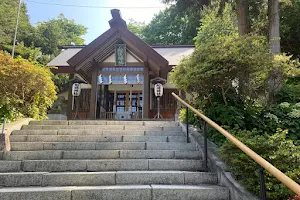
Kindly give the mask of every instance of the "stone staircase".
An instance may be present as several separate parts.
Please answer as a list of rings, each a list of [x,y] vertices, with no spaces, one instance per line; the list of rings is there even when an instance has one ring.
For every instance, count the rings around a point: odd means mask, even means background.
[[[196,143],[186,143],[186,138],[177,122],[159,121],[48,121],[31,121],[29,125],[23,126],[22,130],[14,131],[10,137],[12,151],[0,154],[0,200],[7,200],[90,200],[96,199],[107,200],[229,200],[229,190],[218,185],[217,175],[213,173],[203,172],[202,152],[196,148]]]

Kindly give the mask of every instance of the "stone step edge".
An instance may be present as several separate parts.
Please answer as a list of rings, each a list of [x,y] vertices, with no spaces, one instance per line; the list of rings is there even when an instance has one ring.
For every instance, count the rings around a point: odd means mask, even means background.
[[[76,172],[84,172],[117,171],[130,171],[134,170],[139,171],[168,171],[172,170],[179,171],[204,171],[204,161],[199,159],[191,159],[187,160],[183,159],[97,159],[93,160],[89,159],[84,159],[80,160],[76,159],[69,159],[67,160],[34,160],[12,161],[0,161],[0,168],[1,164],[3,168],[0,172],[39,172],[43,171],[58,172],[67,172],[71,171]],[[123,167],[117,166],[115,170],[111,169],[104,170],[97,168],[99,164],[107,163],[112,162],[109,164],[115,164],[127,162],[127,164],[133,164],[128,167],[127,165],[127,170],[118,169]],[[40,170],[34,168],[40,168],[36,165],[42,165],[47,164],[51,169],[55,163],[55,165],[62,167],[62,169]],[[175,167],[169,167],[170,163],[176,165]],[[184,166],[177,166],[179,164]],[[107,169],[107,166],[103,167]]]
[[[51,191],[51,190],[55,191],[70,190],[70,191],[78,189],[90,189],[94,190],[101,189],[120,189],[125,188],[123,189],[130,188],[134,188],[138,189],[145,188],[153,189],[155,188],[151,188],[156,186],[158,187],[168,189],[228,189],[222,186],[209,184],[189,185],[165,185],[155,184],[151,184],[149,185],[124,185],[104,186],[72,186],[52,187],[18,187],[0,188],[0,193],[7,192],[18,192],[16,193],[23,192],[29,192],[30,190],[33,192],[37,192],[45,190],[47,191]]]
[[[213,184],[218,184],[218,177],[216,173],[206,172],[182,171],[109,171],[103,172],[20,172],[0,173],[0,178],[4,181],[0,181],[0,187],[25,187],[34,186],[38,187],[59,186],[91,186],[114,185],[133,185],[137,184],[142,185],[156,184],[175,185],[179,184],[182,185]]]
[[[42,199],[46,199],[89,200],[91,199],[91,197],[99,199],[130,200],[166,200],[171,200],[176,195],[177,199],[195,199],[216,200],[214,199],[223,200],[228,200],[230,196],[229,193],[229,189],[220,186],[212,185],[199,185],[195,186],[181,185],[156,185],[131,185],[101,186],[79,187],[75,186],[67,187],[43,187],[9,188],[4,188],[0,189],[0,198],[5,199],[31,199],[35,200]]]
[[[205,185],[207,184],[199,185],[162,185],[152,184],[150,185],[125,185],[103,186],[76,186],[54,187],[22,187],[4,188],[0,188],[0,197],[4,197],[6,199],[11,199],[10,197],[25,197],[28,199],[37,199],[45,197],[49,197],[50,194],[53,199],[68,199],[77,200],[84,198],[84,200],[89,198],[91,193],[93,193],[93,196],[100,197],[104,194],[102,193],[94,193],[101,190],[110,190],[115,193],[114,199],[123,199],[123,197],[118,195],[118,191],[124,194],[124,190],[130,199],[140,200],[142,194],[143,199],[151,200],[152,199],[158,199],[154,197],[156,190],[159,197],[163,192],[165,196],[168,191],[177,193],[178,195],[184,191],[192,192],[190,196],[200,196],[203,198],[209,194],[203,194],[202,191],[210,193],[209,197],[217,196],[209,199],[228,200],[229,198],[229,189],[221,186],[215,185]],[[139,195],[135,196],[134,191],[138,191]],[[201,192],[196,194],[196,191]],[[133,198],[130,198],[132,194]],[[79,196],[76,198],[77,194]]]
[[[80,160],[84,160],[88,159],[92,160],[99,159],[183,159],[187,160],[194,159],[202,159],[203,155],[202,150],[191,151],[187,150],[188,151],[180,150],[39,150],[35,151],[20,151],[0,152],[0,160],[7,161],[37,160],[51,160],[55,159],[60,160],[71,160],[69,159],[76,160],[74,159]],[[71,156],[72,153],[75,156]]]
[[[110,120],[34,120],[30,122],[29,125],[75,125],[78,123],[79,125],[83,124],[84,125],[123,125],[127,123],[129,124],[127,125],[137,125],[146,126],[150,124],[148,123],[161,124],[166,124],[170,123],[171,124],[178,125],[179,123],[173,120],[166,120],[162,121],[152,120],[137,120],[139,121],[131,120],[126,121]],[[96,122],[102,122],[100,123],[96,124],[98,123]]]
[[[92,132],[96,130],[90,129],[92,133],[90,134],[78,135],[80,134],[65,134],[62,132],[67,131],[73,132],[72,131],[76,129],[62,129],[60,130],[42,130],[42,131],[48,132],[52,132],[55,134],[42,134],[43,132],[40,133],[39,136],[88,136],[137,136],[160,136],[159,133],[162,136],[167,136],[165,137],[172,136],[187,136],[181,131],[152,131],[144,130],[140,131],[120,130],[115,131],[115,133],[110,130],[101,130],[97,132]],[[41,130],[36,130],[32,129],[33,130],[28,129],[24,129],[22,130],[17,130],[12,132],[11,135],[18,136],[37,136],[37,134],[30,134],[26,133],[22,134],[17,134],[14,132],[25,132],[32,131],[36,132],[41,131]],[[81,129],[84,130],[89,130],[87,129]],[[140,133],[142,134],[138,134],[136,132]],[[129,135],[128,131],[129,132],[131,133]],[[77,130],[75,131],[79,131],[81,130]],[[137,135],[133,135],[136,134],[137,134]]]

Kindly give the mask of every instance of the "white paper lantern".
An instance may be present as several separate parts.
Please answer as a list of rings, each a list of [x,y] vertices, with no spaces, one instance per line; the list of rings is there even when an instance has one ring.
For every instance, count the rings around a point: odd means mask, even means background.
[[[78,83],[74,83],[72,87],[72,95],[77,97],[80,96],[81,90],[81,85]]]
[[[163,96],[163,85],[161,83],[157,83],[156,85],[155,83],[154,89],[155,95],[156,97],[160,97]]]

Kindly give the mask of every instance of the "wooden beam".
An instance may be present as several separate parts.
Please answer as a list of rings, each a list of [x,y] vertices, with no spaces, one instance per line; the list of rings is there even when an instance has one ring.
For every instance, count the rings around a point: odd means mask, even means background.
[[[72,67],[68,66],[62,66],[60,67],[52,68],[50,69],[52,73],[57,74],[62,73],[64,74],[69,73],[67,74],[75,73],[75,71]]]
[[[72,103],[73,99],[72,92],[72,84],[70,81],[68,84],[68,95],[67,110],[67,117],[69,121],[72,117]],[[69,80],[75,79],[74,78],[74,74],[70,74],[69,76]]]
[[[103,67],[101,68],[106,67],[118,67],[120,66],[116,66],[114,62],[103,62],[96,65],[99,67]],[[136,63],[130,62],[126,64],[127,65],[123,67],[143,67],[143,63]]]
[[[75,68],[77,70],[78,70],[88,62],[93,60],[99,53],[103,53],[104,50],[114,44],[116,40],[117,40],[121,37],[119,33],[120,32],[114,32],[108,40],[102,42],[95,51],[90,54],[82,60],[80,62]],[[80,52],[84,50],[82,48],[82,50]],[[76,53],[75,57],[77,55]],[[108,51],[107,53],[109,53]]]
[[[79,52],[69,60],[67,61],[69,65],[74,67],[80,64],[82,61],[87,59],[91,53],[92,52],[96,49],[100,47],[104,42],[109,40],[110,39],[112,35],[114,35],[117,30],[118,29],[112,28],[111,28],[89,44],[89,45],[86,46]]]
[[[148,119],[149,117],[150,100],[150,83],[149,72],[149,68],[150,67],[146,66],[144,68],[144,81],[143,96],[144,100],[143,101],[143,119]]]

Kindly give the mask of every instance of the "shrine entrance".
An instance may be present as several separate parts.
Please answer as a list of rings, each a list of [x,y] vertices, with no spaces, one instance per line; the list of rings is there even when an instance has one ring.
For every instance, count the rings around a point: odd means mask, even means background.
[[[107,67],[99,68],[98,75],[97,86],[98,84],[97,114],[98,118],[103,119],[133,119],[137,120],[142,118],[143,106],[143,101],[144,67],[112,66],[114,67]]]

